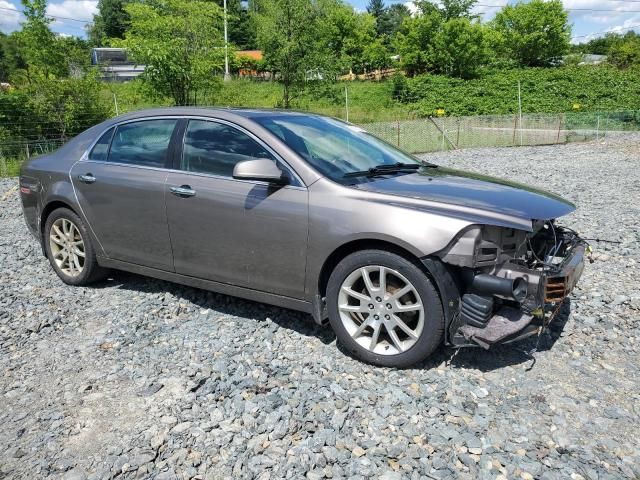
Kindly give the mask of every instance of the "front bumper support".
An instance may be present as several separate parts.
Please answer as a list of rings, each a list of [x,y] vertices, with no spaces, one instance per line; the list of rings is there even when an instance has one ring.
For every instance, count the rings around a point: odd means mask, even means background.
[[[471,346],[476,345],[488,349],[491,345],[510,342],[536,334],[546,327],[553,319],[552,310],[557,312],[557,306],[569,295],[576,285],[584,269],[585,244],[578,244],[557,268],[552,272],[529,271],[531,280],[529,285],[536,285],[536,290],[533,295],[528,296],[528,302],[517,308],[515,304],[501,305],[484,327],[480,327],[467,324],[458,326],[452,338],[451,343],[456,346]],[[526,271],[519,265],[517,270],[503,269],[502,273],[507,278]]]

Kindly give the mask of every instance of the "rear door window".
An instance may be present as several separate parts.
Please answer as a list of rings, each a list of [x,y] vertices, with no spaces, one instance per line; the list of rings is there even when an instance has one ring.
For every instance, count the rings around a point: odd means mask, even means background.
[[[108,158],[109,162],[154,167],[165,167],[171,137],[177,123],[177,119],[158,119],[133,122],[118,126],[112,141]]]

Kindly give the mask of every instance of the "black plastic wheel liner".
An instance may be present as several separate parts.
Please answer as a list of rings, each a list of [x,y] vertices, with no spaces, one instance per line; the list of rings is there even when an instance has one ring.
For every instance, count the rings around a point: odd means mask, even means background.
[[[420,260],[429,273],[436,286],[441,297],[445,322],[445,345],[451,345],[453,336],[458,329],[457,320],[459,316],[460,306],[460,290],[454,276],[448,267],[437,258],[425,257]]]

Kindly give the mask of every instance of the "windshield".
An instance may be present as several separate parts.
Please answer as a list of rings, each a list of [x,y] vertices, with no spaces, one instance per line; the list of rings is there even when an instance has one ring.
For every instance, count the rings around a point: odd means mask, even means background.
[[[270,116],[257,116],[252,119],[272,132],[322,174],[340,183],[351,183],[366,179],[357,177],[358,172],[364,172],[386,166],[408,165],[415,168],[421,165],[418,160],[371,135],[359,127],[326,117],[283,115],[274,114]],[[387,174],[410,173],[406,170],[399,169],[395,170],[384,170]]]

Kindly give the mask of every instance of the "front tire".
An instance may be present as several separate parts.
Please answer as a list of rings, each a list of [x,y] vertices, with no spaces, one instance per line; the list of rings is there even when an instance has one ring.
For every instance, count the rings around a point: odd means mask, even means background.
[[[438,293],[430,279],[418,264],[394,253],[378,250],[365,250],[348,255],[336,266],[329,279],[327,290],[327,304],[330,322],[340,344],[359,360],[376,365],[401,368],[420,362],[433,353],[442,343],[444,324],[443,308]]]
[[[49,215],[46,221],[44,229],[44,239],[47,256],[55,272],[64,283],[76,286],[83,286],[104,278],[108,271],[99,266],[96,259],[95,252],[88,232],[84,223],[72,210],[65,208],[58,208]]]

